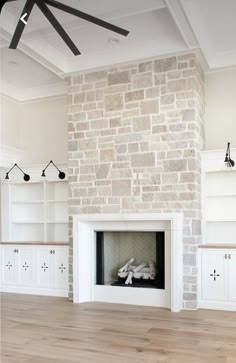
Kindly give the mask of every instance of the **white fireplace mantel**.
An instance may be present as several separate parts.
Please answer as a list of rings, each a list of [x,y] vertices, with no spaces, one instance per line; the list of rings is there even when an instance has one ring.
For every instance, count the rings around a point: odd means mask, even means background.
[[[170,307],[172,312],[179,312],[183,306],[183,243],[182,239],[183,223],[183,217],[181,213],[138,213],[134,214],[95,214],[73,215],[73,295],[74,303],[79,303],[91,301],[95,301],[94,295],[95,281],[95,270],[94,265],[95,247],[95,231],[140,231],[151,231],[166,230],[170,237]],[[111,287],[113,292],[119,296],[119,291],[125,291],[135,297],[135,290],[141,290],[133,288]],[[155,297],[150,305],[155,306]],[[117,302],[123,302],[118,300]]]

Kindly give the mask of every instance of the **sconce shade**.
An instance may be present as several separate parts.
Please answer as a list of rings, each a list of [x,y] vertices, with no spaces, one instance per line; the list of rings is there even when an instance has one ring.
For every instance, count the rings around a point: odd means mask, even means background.
[[[61,171],[60,171],[58,175],[58,176],[60,179],[64,179],[65,177],[65,173]]]
[[[30,180],[30,176],[28,174],[24,174],[24,177],[23,177],[26,182]]]
[[[231,159],[230,154],[230,143],[228,142],[227,146],[225,159],[224,161],[229,168],[232,167],[236,166],[235,165],[235,164],[234,160]]]

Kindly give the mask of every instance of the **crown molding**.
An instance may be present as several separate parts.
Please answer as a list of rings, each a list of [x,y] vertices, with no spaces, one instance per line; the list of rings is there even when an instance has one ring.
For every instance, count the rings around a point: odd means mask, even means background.
[[[67,94],[67,85],[65,81],[47,85],[39,87],[25,88],[26,89],[22,88],[20,89],[11,85],[7,84],[6,82],[2,81],[1,83],[0,90],[0,94],[1,94],[15,100],[20,103],[32,100],[36,100],[36,99],[52,97],[59,96]]]

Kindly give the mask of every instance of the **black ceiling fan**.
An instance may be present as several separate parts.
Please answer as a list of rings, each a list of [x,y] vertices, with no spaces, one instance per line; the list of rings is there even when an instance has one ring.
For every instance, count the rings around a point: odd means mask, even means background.
[[[49,8],[48,5],[70,14],[97,25],[124,36],[128,36],[129,32],[126,30],[107,22],[88,14],[73,8],[69,6],[59,2],[55,0],[27,0],[24,7],[12,38],[9,48],[16,49],[28,20],[35,3],[41,11],[51,24],[67,45],[75,56],[81,54],[79,50],[63,28]],[[15,0],[9,0],[6,2],[13,1]]]

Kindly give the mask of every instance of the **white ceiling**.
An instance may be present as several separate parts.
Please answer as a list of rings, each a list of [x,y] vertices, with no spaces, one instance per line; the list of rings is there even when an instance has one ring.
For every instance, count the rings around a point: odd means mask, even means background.
[[[57,0],[68,5],[112,23],[130,31],[128,36],[124,37],[51,7],[52,11],[82,53],[75,57],[36,6],[34,7],[27,24],[17,50],[9,50],[8,46],[26,0],[18,0],[6,4],[3,8],[0,20],[1,76],[2,92],[21,100],[66,92],[64,76],[69,73],[79,71],[156,56],[162,57],[170,54],[194,51],[198,54],[207,72],[213,70],[224,67],[236,66],[236,0],[103,0]],[[119,43],[113,44],[109,41],[113,38],[117,39]]]

